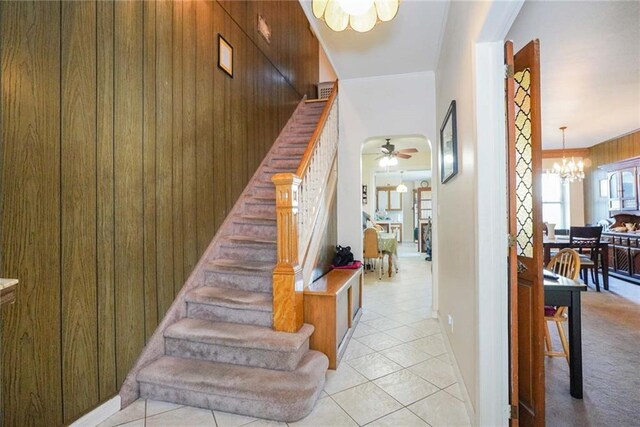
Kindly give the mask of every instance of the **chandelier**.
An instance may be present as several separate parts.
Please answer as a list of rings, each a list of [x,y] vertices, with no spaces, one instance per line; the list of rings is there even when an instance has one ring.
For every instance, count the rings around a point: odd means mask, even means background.
[[[562,132],[563,138],[562,149],[563,151],[562,164],[554,163],[552,173],[559,175],[563,182],[581,182],[585,177],[583,160],[576,162],[573,156],[568,161],[564,154],[565,152],[565,135],[566,125],[559,128]]]
[[[312,7],[315,18],[323,19],[329,28],[338,32],[349,28],[362,33],[369,31],[379,22],[387,22],[392,20],[397,14],[399,7],[399,0],[312,0]]]

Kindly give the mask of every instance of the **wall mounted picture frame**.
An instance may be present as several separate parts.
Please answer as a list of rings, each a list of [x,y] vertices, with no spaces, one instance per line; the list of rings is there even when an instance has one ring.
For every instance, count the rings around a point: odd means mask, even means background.
[[[220,34],[218,34],[218,67],[220,68],[227,74],[233,79],[233,48],[231,44]]]
[[[454,177],[458,171],[457,129],[456,114],[456,102],[454,99],[450,105],[440,129],[440,168],[441,182],[444,184]]]

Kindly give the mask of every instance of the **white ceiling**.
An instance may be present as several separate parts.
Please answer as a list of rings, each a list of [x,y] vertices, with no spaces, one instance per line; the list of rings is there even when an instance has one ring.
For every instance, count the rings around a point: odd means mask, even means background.
[[[323,42],[327,55],[332,63],[339,78],[346,79],[409,73],[427,71],[436,69],[443,30],[445,26],[448,7],[448,0],[431,1],[417,0],[401,0],[398,14],[392,21],[378,24],[371,32],[360,33],[350,30],[335,32],[313,16],[310,0],[299,0],[319,39]]]
[[[516,51],[533,38],[540,39],[542,119],[543,149],[562,148],[562,136],[559,126],[566,126],[566,148],[589,147],[601,142],[640,128],[640,1],[580,1],[552,2],[527,0],[524,4],[507,37],[513,40]]]

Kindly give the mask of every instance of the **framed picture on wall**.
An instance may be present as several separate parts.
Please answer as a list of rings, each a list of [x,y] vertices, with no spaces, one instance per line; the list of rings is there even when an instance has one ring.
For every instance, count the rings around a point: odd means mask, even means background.
[[[220,34],[218,34],[218,67],[225,71],[233,79],[233,48],[231,44]]]
[[[456,102],[454,99],[450,105],[440,129],[440,150],[441,182],[445,183],[455,176],[458,171],[457,131],[456,116]]]

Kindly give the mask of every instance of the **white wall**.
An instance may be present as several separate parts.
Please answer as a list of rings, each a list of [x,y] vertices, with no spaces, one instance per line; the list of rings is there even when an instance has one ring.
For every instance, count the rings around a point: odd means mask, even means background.
[[[338,80],[333,67],[328,58],[326,54],[322,45],[319,45],[319,82],[326,82]]]
[[[515,1],[451,2],[436,75],[437,109],[437,124],[441,124],[452,100],[457,102],[458,174],[446,184],[440,184],[439,170],[434,169],[434,181],[437,192],[438,239],[435,243],[434,269],[437,273],[439,314],[468,392],[475,415],[474,425],[507,425],[505,409],[508,401],[508,375],[506,284],[506,221],[504,135],[504,101],[502,41],[521,6],[521,1]],[[446,325],[449,314],[453,319],[453,329]],[[434,157],[438,159],[438,147],[434,145]]]
[[[383,135],[422,135],[433,142],[437,136],[435,122],[435,80],[433,72],[418,73],[370,78],[341,80],[339,89],[340,139],[338,151],[338,244],[351,246],[356,258],[362,251],[361,203],[362,167],[361,146],[367,138]],[[369,207],[375,194],[369,187]]]

